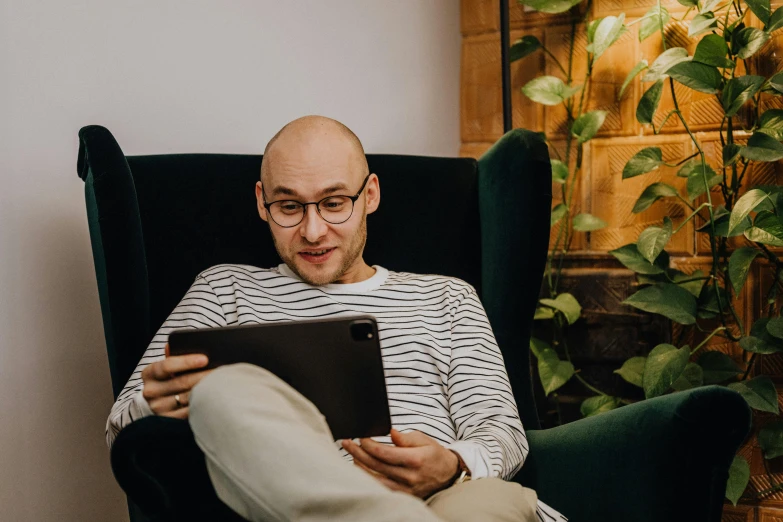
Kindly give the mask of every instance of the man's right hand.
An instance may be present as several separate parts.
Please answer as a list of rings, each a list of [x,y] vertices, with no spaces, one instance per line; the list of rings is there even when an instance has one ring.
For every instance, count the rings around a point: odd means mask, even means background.
[[[207,366],[208,358],[202,354],[189,354],[178,356],[170,356],[162,360],[150,364],[142,370],[143,390],[143,396],[155,414],[175,418],[188,419],[190,391],[198,382],[208,374],[211,370],[183,374]]]

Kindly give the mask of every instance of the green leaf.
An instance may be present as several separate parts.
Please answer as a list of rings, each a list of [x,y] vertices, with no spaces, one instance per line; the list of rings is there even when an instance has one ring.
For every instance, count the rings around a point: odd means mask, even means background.
[[[684,163],[677,173],[677,176],[687,178],[697,170],[697,167],[701,165],[701,160],[697,159],[691,159]]]
[[[512,62],[519,60],[533,53],[542,47],[541,43],[538,38],[532,35],[526,35],[512,44],[509,50],[509,61]]]
[[[552,14],[562,13],[567,11],[582,1],[580,0],[519,0],[521,4],[532,8],[537,11]]]
[[[783,340],[783,317],[776,317],[770,319],[767,323],[766,328],[767,332],[775,338]]]
[[[767,92],[774,94],[783,94],[783,71],[774,75],[768,80],[763,89],[766,93]]]
[[[754,259],[762,253],[754,247],[743,247],[736,250],[731,254],[728,265],[729,278],[736,295],[740,293],[742,288],[746,280],[751,265]]]
[[[609,253],[619,260],[625,267],[639,274],[653,275],[663,273],[665,267],[661,267],[658,258],[655,263],[651,263],[644,258],[638,250],[636,244],[632,243],[611,251]]]
[[[551,346],[546,342],[537,338],[531,337],[529,344],[530,349],[536,358],[538,358],[541,352],[546,349],[551,349]]]
[[[770,7],[770,0],[745,0],[745,2],[752,12],[766,25],[769,21],[771,8]]]
[[[720,205],[714,210],[715,230],[716,236],[721,237],[732,237],[742,235],[744,231],[752,226],[750,219],[746,217],[742,220],[737,228],[729,236],[728,232],[730,212],[726,209],[724,205]],[[710,234],[711,233],[709,220],[707,222],[698,228],[697,231]]]
[[[644,369],[646,361],[646,357],[640,357],[633,357],[627,360],[623,363],[622,367],[614,371],[614,373],[618,374],[627,382],[639,387],[643,387],[642,381]]]
[[[728,385],[729,388],[741,394],[751,408],[761,411],[778,414],[779,410],[777,399],[777,395],[774,384],[768,376],[759,376],[750,380],[733,383]]]
[[[608,16],[600,20],[594,30],[592,42],[587,45],[586,50],[594,54],[594,59],[598,59],[601,55],[627,31],[627,29],[624,24],[625,14],[623,13],[617,17],[613,16]]]
[[[597,230],[604,228],[609,224],[607,222],[597,217],[587,213],[582,213],[577,215],[573,219],[573,229],[576,231],[585,232]]]
[[[563,386],[575,373],[573,365],[569,362],[560,360],[554,349],[544,349],[539,353],[538,360],[538,366],[539,376],[546,395],[548,395]]]
[[[664,197],[674,197],[678,195],[677,190],[672,186],[662,182],[657,182],[647,186],[637,200],[632,210],[633,213],[639,213],[649,208],[657,200]]]
[[[759,445],[763,452],[765,459],[772,459],[783,455],[783,421],[779,420],[774,420],[765,425],[759,432],[757,437]]]
[[[551,307],[563,313],[569,325],[572,324],[578,320],[581,314],[581,306],[572,294],[563,292],[559,294],[555,299],[551,299],[547,298],[538,300],[542,305]]]
[[[783,145],[774,138],[763,132],[754,132],[741,152],[741,155],[747,159],[756,161],[771,162],[777,161],[783,158]]]
[[[589,45],[593,43],[595,38],[595,34],[598,26],[602,19],[595,19],[588,22],[586,31],[587,35],[587,44]]]
[[[672,383],[672,388],[677,391],[682,391],[698,387],[703,385],[703,371],[701,367],[695,363],[688,362],[680,377]]]
[[[672,221],[667,215],[664,219],[664,223],[663,227],[652,226],[645,229],[639,236],[637,242],[637,248],[644,258],[652,264],[658,256],[663,250],[670,239],[672,234]]]
[[[713,9],[723,0],[701,0],[700,2],[699,13],[703,14],[709,12],[713,11]]]
[[[661,31],[661,30],[670,19],[670,14],[664,7],[656,5],[651,8],[642,18],[639,33],[639,41],[641,42],[653,34]]]
[[[762,76],[746,75],[733,78],[727,83],[722,95],[722,104],[727,117],[731,117],[735,115],[739,109],[759,91],[766,79]]]
[[[662,150],[658,147],[647,147],[638,152],[628,161],[624,167],[622,175],[622,179],[626,179],[650,172],[659,168],[664,163],[662,157]]]
[[[662,78],[666,77],[666,72],[673,66],[679,63],[689,60],[688,51],[680,47],[675,47],[667,50],[660,54],[654,61],[642,79],[643,82],[655,82]]]
[[[680,324],[689,325],[696,323],[697,302],[692,294],[678,285],[670,283],[660,283],[641,289],[622,302],[622,304],[629,305],[641,310],[662,315]]]
[[[750,476],[750,470],[748,462],[742,456],[735,456],[729,470],[729,475],[727,483],[725,496],[735,506],[748,484]]]
[[[756,319],[751,328],[750,335],[741,338],[739,342],[740,346],[745,350],[753,353],[766,354],[777,353],[783,351],[783,342],[771,334],[768,330],[768,325],[771,319],[768,317],[761,317]]]
[[[622,85],[618,95],[618,100],[621,99],[626,89],[630,84],[633,79],[640,73],[648,67],[648,63],[647,60],[643,59],[635,65],[633,69],[629,73],[626,77]]]
[[[729,299],[724,288],[718,286],[718,294],[720,294],[721,302],[719,305],[714,284],[705,284],[702,288],[697,301],[697,318],[710,318],[714,317],[721,312],[721,303],[724,310],[726,310]]]
[[[643,375],[643,386],[646,398],[651,398],[663,395],[682,374],[688,362],[690,355],[690,349],[687,345],[679,349],[670,344],[660,344],[651,351],[647,358]]]
[[[783,110],[779,109],[770,109],[765,112],[761,116],[758,123],[759,127],[758,131],[761,131],[778,141],[783,141]]]
[[[568,209],[565,204],[560,203],[554,207],[551,212],[550,226],[553,226],[559,222],[566,214]]]
[[[551,308],[547,307],[542,307],[540,306],[536,308],[534,315],[534,320],[549,320],[554,318],[555,314],[555,310]]]
[[[586,418],[608,411],[612,410],[618,407],[621,402],[617,398],[605,395],[600,395],[589,398],[582,402],[580,409],[581,414]]]
[[[780,350],[775,349],[774,345],[767,343],[761,339],[753,336],[745,336],[740,339],[739,344],[743,349],[749,352],[766,355],[769,354],[778,353]]]
[[[688,32],[688,37],[693,37],[717,27],[717,21],[715,18],[713,13],[709,12],[696,15],[691,21]]]
[[[552,176],[553,182],[564,184],[566,181],[569,173],[568,168],[562,161],[555,159],[551,159],[550,161],[552,169]]]
[[[758,189],[751,189],[742,196],[735,204],[730,216],[729,225],[729,234],[731,234],[735,228],[739,226],[743,219],[747,217],[752,210],[763,200],[768,198],[768,194]]]
[[[767,33],[771,33],[782,27],[783,27],[783,7],[780,7],[774,11],[770,17],[769,22],[765,28]]]
[[[716,67],[703,64],[691,61],[683,61],[672,66],[667,72],[673,79],[694,90],[709,94],[714,94],[720,91],[723,78]]]
[[[689,8],[693,7],[697,7],[697,0],[677,0],[680,4],[684,6]]]
[[[708,165],[703,165],[699,162],[695,167],[693,172],[688,177],[686,187],[690,201],[692,201],[702,194],[706,193],[702,172],[706,173],[707,185],[710,189],[711,188],[721,183],[723,179],[722,175],[718,174]]]
[[[731,68],[735,67],[735,63],[726,57],[728,53],[728,47],[724,39],[720,36],[713,34],[704,36],[697,46],[694,54],[693,61],[721,68]]]
[[[663,79],[659,79],[643,94],[637,106],[636,115],[637,120],[642,124],[651,124],[653,120],[653,117],[658,107],[661,98],[663,87]]]
[[[759,243],[771,246],[783,247],[783,239],[780,238],[764,230],[757,227],[752,227],[744,231],[744,235],[748,240]]]
[[[675,283],[684,288],[697,298],[700,296],[704,284],[704,280],[699,280],[684,282],[680,281],[686,281],[693,278],[704,277],[704,272],[699,269],[690,274],[686,274],[676,270],[670,270],[670,277]]]
[[[581,89],[581,86],[571,88],[565,85],[561,79],[553,76],[541,76],[532,80],[522,87],[522,92],[533,101],[545,105],[553,106],[561,103],[572,96]]]
[[[750,58],[753,55],[769,40],[770,36],[763,31],[754,27],[746,27],[732,34],[732,49],[737,56],[742,59]]]
[[[732,143],[724,145],[722,153],[723,163],[726,167],[733,165],[737,160],[740,156],[740,154],[742,147],[735,143]]]
[[[603,124],[608,112],[601,110],[595,110],[583,114],[576,119],[572,126],[571,132],[577,139],[579,143],[583,143],[593,138]]]
[[[704,384],[716,384],[724,382],[737,376],[742,371],[732,358],[723,353],[715,351],[703,352],[697,362],[703,371],[703,378]]]

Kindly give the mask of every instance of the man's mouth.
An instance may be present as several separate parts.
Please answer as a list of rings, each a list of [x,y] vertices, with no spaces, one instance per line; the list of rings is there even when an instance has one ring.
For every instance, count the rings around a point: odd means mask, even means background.
[[[335,248],[326,248],[326,249],[307,251],[300,251],[299,255],[309,262],[314,263],[318,263],[326,261],[330,257],[332,252]]]

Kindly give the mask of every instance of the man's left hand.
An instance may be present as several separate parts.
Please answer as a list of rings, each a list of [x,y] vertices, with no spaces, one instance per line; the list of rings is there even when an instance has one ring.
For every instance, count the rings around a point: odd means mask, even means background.
[[[435,492],[447,486],[456,473],[459,463],[456,454],[422,432],[416,431],[402,433],[392,428],[391,437],[394,447],[366,438],[360,439],[361,447],[348,439],[342,440],[342,446],[353,456],[355,464],[371,474],[390,489],[405,492],[423,499]]]

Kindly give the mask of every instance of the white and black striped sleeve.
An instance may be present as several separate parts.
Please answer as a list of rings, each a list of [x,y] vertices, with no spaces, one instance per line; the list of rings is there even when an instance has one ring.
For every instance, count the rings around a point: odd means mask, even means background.
[[[528,445],[509,382],[503,359],[484,309],[474,289],[470,287],[454,309],[451,329],[452,346],[447,388],[450,414],[457,430],[457,441],[446,446],[458,452],[470,469],[473,478],[494,477],[509,479],[520,469],[528,451]]]
[[[226,319],[218,297],[208,281],[199,275],[183,298],[156,333],[134,371],[112,407],[106,426],[106,441],[110,447],[120,430],[132,422],[153,413],[142,394],[143,384],[141,372],[149,364],[165,358],[165,347],[170,332],[180,329],[193,329],[226,326]]]

